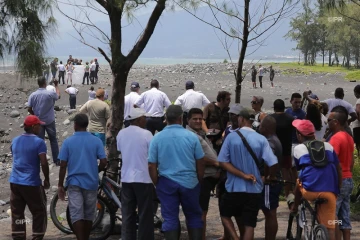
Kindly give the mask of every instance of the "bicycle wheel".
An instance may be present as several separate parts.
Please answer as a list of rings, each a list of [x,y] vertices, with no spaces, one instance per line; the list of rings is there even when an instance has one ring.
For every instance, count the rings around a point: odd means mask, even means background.
[[[67,234],[69,234],[73,233],[73,232],[68,224],[66,217],[66,211],[68,203],[67,198],[66,196],[65,201],[59,201],[58,194],[56,193],[53,197],[50,206],[50,215],[53,222],[56,227],[61,231]]]
[[[92,240],[104,240],[108,238],[113,230],[113,229],[115,225],[115,220],[116,216],[109,203],[106,199],[98,195],[97,200],[97,211],[96,215],[98,216],[102,216],[103,217],[98,217],[94,221],[94,222],[90,235],[89,239]],[[71,229],[73,230],[73,226],[71,222],[70,212],[68,207],[66,213],[68,223]]]
[[[302,229],[299,225],[298,220],[299,222],[299,215],[294,216],[294,214],[290,213],[289,215],[288,226],[286,235],[286,239],[289,240],[299,240],[301,239]]]
[[[314,231],[313,230],[314,235],[313,239],[316,240],[325,240],[330,239],[329,236],[328,230],[327,229],[324,225],[320,224],[319,224],[315,226]]]

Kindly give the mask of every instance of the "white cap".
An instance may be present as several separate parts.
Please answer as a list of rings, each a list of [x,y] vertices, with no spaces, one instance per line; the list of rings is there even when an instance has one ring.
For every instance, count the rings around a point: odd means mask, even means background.
[[[130,110],[130,111],[129,115],[125,116],[125,120],[133,120],[140,117],[145,116],[150,116],[150,114],[147,114],[144,109],[140,108],[133,108],[133,106]]]
[[[243,107],[239,104],[232,104],[230,107],[229,111],[228,112],[228,113],[232,113],[236,115],[239,115],[240,113],[243,109]]]

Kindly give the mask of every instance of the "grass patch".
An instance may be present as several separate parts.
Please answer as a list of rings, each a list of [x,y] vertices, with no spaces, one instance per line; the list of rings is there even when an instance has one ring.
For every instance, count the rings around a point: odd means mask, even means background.
[[[353,173],[353,179],[354,185],[353,194],[356,194],[358,188],[357,188],[360,183],[360,160],[357,156],[357,152],[355,149],[354,157],[355,161],[353,170],[352,175]],[[352,203],[350,204],[351,208],[351,212],[353,216],[354,215],[358,217],[360,216],[360,202],[355,202],[357,203]]]
[[[360,70],[356,71],[354,71],[346,74],[345,79],[347,80],[351,80],[349,81],[354,80],[360,80]]]

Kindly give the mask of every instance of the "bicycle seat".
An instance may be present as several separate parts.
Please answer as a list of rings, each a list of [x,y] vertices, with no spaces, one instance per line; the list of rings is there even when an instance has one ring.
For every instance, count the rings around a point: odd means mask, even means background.
[[[315,201],[315,204],[320,204],[325,203],[329,200],[322,198],[319,198],[315,199],[314,203]]]

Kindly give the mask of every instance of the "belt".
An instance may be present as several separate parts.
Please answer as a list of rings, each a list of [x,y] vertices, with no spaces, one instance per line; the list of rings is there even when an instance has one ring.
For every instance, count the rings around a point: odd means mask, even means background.
[[[165,116],[160,116],[162,117],[148,117],[151,118],[163,118]]]

